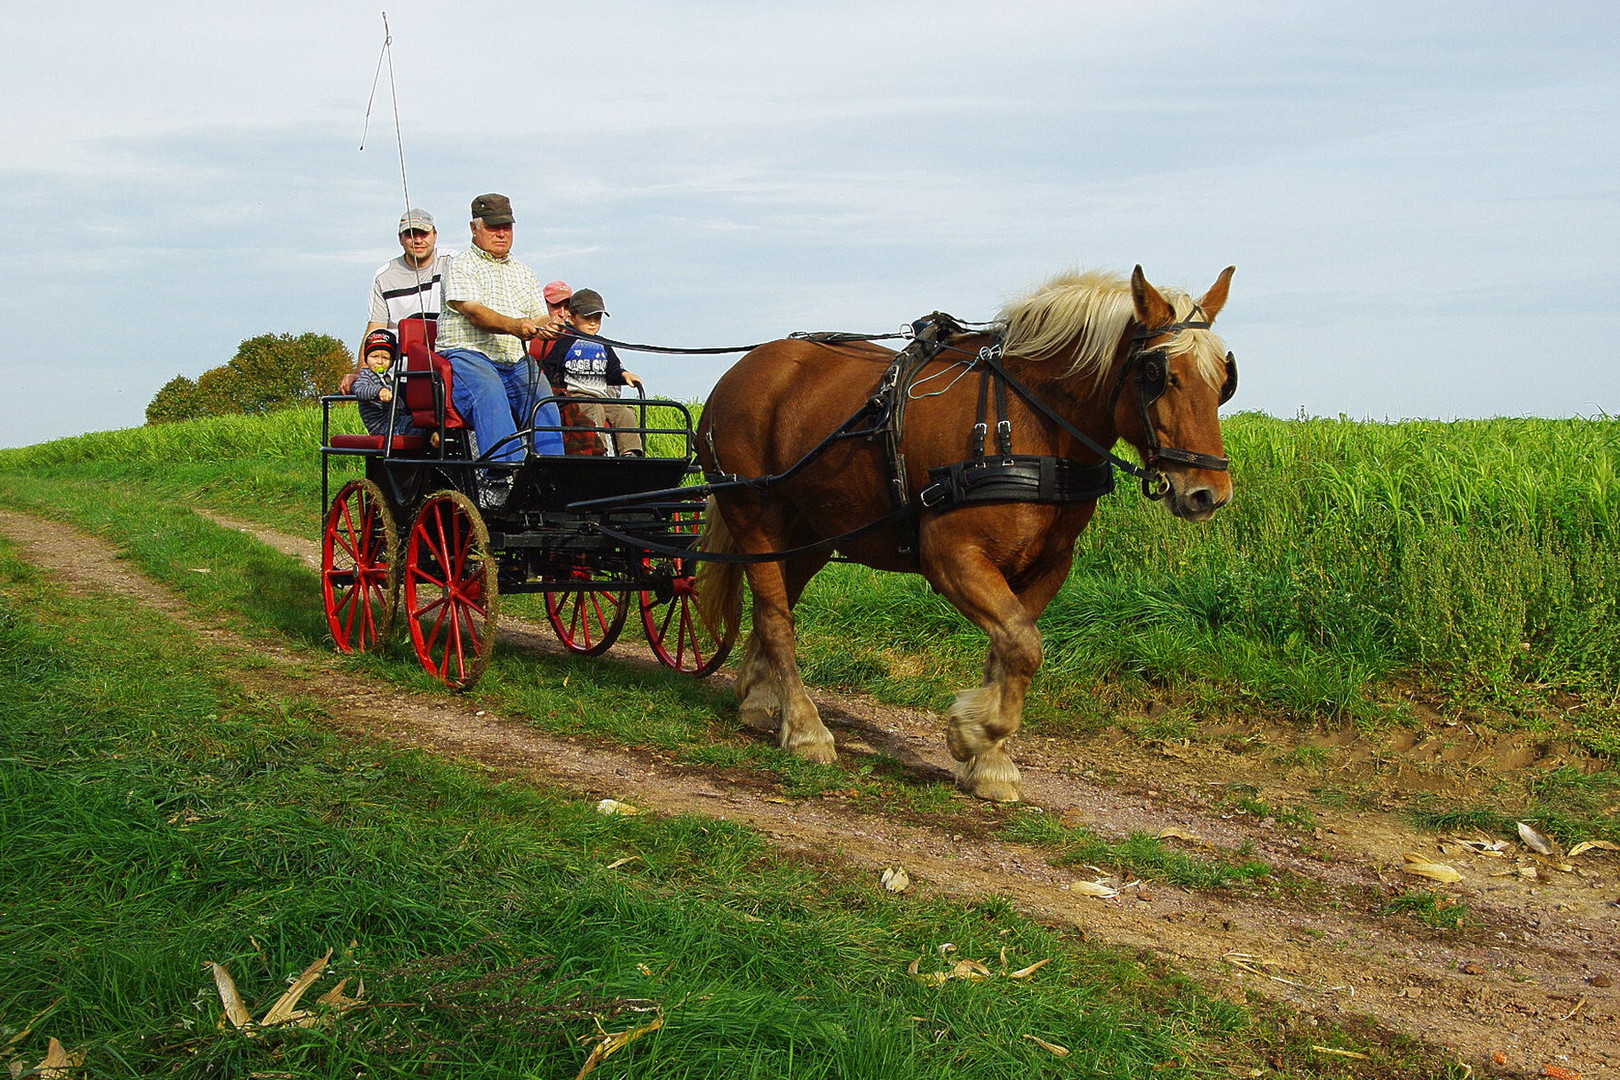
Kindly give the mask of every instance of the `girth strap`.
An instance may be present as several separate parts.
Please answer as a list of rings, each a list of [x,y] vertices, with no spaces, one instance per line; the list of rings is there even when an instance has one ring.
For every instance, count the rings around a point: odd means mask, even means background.
[[[1018,455],[1001,458],[982,458],[934,468],[929,471],[931,483],[918,494],[918,501],[928,510],[943,511],[965,503],[982,502],[1005,502],[1060,503],[1093,501],[1114,490],[1113,466],[1108,462],[1084,463],[1069,459],[1046,456]]]

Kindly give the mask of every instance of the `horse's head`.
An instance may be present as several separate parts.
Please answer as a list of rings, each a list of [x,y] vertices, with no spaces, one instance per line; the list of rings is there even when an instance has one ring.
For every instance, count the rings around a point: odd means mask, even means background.
[[[1134,317],[1124,359],[1120,362],[1111,400],[1114,421],[1121,436],[1136,446],[1144,465],[1158,476],[1143,483],[1149,497],[1163,497],[1170,512],[1191,522],[1207,520],[1232,497],[1232,485],[1219,425],[1218,408],[1236,392],[1236,363],[1210,327],[1226,301],[1234,267],[1228,267],[1199,301],[1178,293],[1164,294],[1148,282],[1137,265],[1130,280]]]

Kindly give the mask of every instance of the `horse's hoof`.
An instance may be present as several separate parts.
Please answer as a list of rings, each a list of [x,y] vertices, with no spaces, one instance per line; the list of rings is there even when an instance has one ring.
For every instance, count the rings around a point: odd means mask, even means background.
[[[824,733],[824,737],[802,737],[794,739],[782,739],[781,748],[804,760],[820,764],[834,764],[837,759],[835,743],[830,733]]]
[[[960,789],[976,797],[990,801],[1008,803],[1021,801],[1021,774],[1004,751],[997,750],[987,754],[975,757],[959,766],[957,772],[957,781]]]

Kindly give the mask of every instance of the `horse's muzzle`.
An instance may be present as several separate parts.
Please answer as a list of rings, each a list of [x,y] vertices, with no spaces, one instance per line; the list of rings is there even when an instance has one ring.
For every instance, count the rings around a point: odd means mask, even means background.
[[[1178,518],[1194,522],[1207,521],[1229,501],[1231,493],[1230,484],[1223,485],[1224,490],[1219,490],[1213,485],[1205,483],[1194,484],[1184,487],[1172,480],[1170,491],[1166,498],[1167,509]]]

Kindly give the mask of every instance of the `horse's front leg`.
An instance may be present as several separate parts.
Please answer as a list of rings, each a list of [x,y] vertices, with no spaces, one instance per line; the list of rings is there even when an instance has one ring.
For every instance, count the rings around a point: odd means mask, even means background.
[[[1027,689],[1042,659],[1042,639],[1034,618],[1061,582],[1063,573],[1044,575],[1030,591],[1037,595],[1015,596],[998,567],[981,551],[940,545],[937,560],[925,560],[924,572],[937,590],[991,638],[981,686],[958,692],[949,714],[948,745],[958,764],[958,786],[978,797],[996,801],[1016,801],[1021,797],[1019,772],[1004,745],[1020,728]]]

